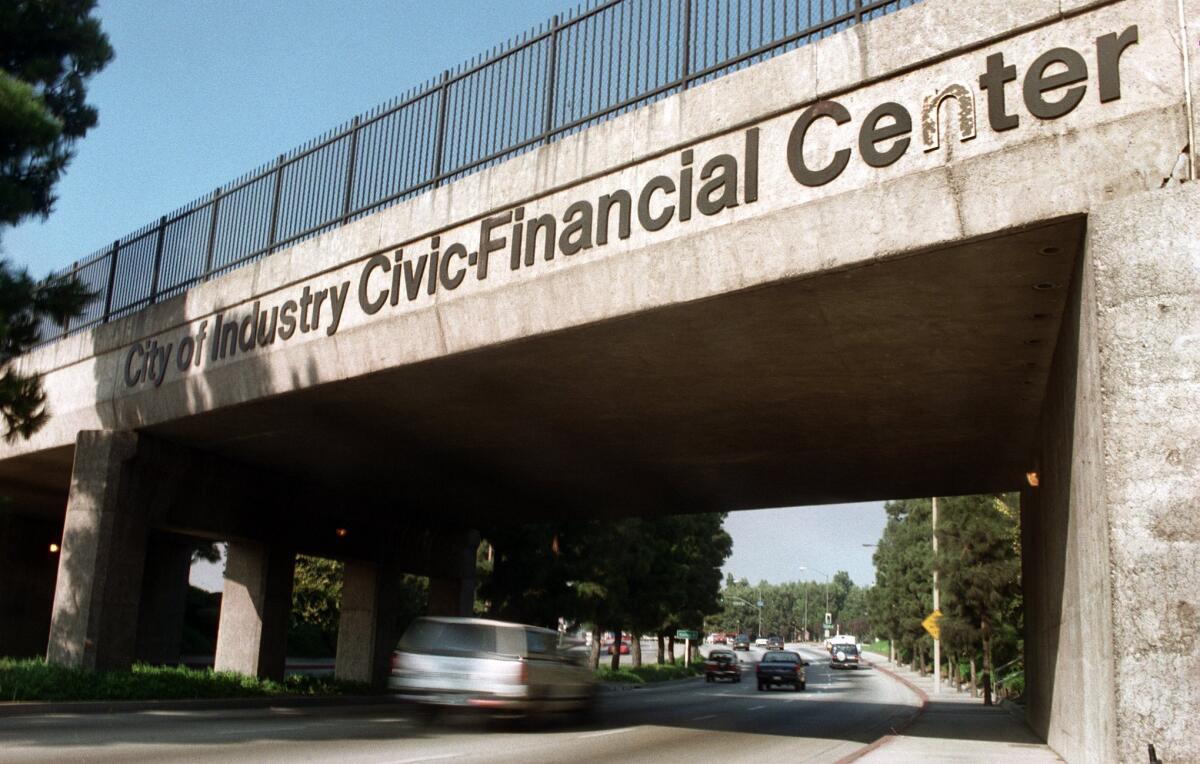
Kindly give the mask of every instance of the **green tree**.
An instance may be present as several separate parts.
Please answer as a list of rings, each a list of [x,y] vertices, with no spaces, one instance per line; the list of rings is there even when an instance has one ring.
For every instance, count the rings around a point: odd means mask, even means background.
[[[480,595],[490,614],[505,619],[554,627],[560,617],[576,624],[592,624],[593,632],[672,633],[676,627],[699,628],[707,614],[719,609],[720,570],[733,545],[722,527],[723,515],[680,516],[505,526],[487,529],[482,534],[494,550],[489,569],[483,565]],[[619,650],[611,657],[614,667],[620,664]]]
[[[0,4],[0,226],[14,225],[30,217],[47,217],[55,201],[53,189],[71,158],[75,142],[97,123],[97,111],[86,102],[86,81],[111,61],[113,51],[97,20],[91,17],[95,0],[12,0]],[[44,319],[63,325],[68,318],[79,315],[93,295],[75,279],[42,284],[0,259],[0,400],[6,442],[33,435],[49,418],[39,375],[18,373],[10,362],[40,341],[39,326]]]
[[[942,590],[942,611],[951,617],[950,645],[961,650],[968,649],[977,641],[982,657],[984,671],[990,675],[994,670],[994,648],[999,637],[1013,643],[1020,617],[1020,583],[1019,500],[1016,494],[951,497],[939,502],[939,552],[937,560]]]
[[[47,217],[55,201],[53,189],[73,155],[74,143],[97,123],[97,110],[86,102],[86,82],[113,58],[113,51],[97,19],[92,17],[96,0],[11,0],[0,5],[0,137],[0,224],[14,225],[29,216]]]
[[[932,609],[932,543],[931,502],[927,500],[905,500],[885,503],[885,509],[889,519],[875,554],[878,621],[891,639],[896,643],[902,654],[922,669],[925,664],[925,657],[933,645],[920,624]]]
[[[292,607],[289,628],[289,651],[296,655],[311,657],[322,657],[335,654],[343,580],[343,566],[341,562],[325,558],[297,555],[292,594]]]

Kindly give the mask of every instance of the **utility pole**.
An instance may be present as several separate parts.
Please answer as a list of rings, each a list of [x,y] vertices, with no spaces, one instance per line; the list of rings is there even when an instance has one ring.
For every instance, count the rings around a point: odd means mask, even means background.
[[[828,574],[817,569],[806,566],[800,566],[798,570],[811,571],[823,576],[826,578],[825,591],[825,609],[826,617],[823,621],[823,629],[827,632],[831,625],[828,621],[830,616],[829,605],[829,599],[831,578]],[[806,604],[807,602],[807,588],[806,590]]]
[[[806,580],[804,587],[805,599],[804,614],[804,625],[803,630],[805,643],[809,640],[809,634],[808,627],[809,623],[808,618],[808,583]]]
[[[940,611],[939,594],[939,585],[937,563],[938,544],[937,531],[938,503],[936,495],[932,500],[932,543],[934,562],[932,575],[933,581],[933,609],[935,613]],[[934,677],[933,694],[940,694],[941,690],[940,639],[935,637],[933,651]]]

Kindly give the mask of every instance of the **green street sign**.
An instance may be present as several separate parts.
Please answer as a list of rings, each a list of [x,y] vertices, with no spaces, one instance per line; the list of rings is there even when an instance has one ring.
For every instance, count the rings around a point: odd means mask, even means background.
[[[687,630],[681,629],[676,631],[675,638],[677,639],[692,640],[698,640],[700,636],[699,632],[694,630]]]

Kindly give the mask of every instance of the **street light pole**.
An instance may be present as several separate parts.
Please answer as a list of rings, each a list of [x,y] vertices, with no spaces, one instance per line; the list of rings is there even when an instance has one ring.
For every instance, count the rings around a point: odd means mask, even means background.
[[[829,607],[829,596],[830,582],[831,580],[829,574],[817,569],[806,566],[800,566],[798,570],[805,570],[814,572],[825,577],[826,578],[825,597],[825,612],[828,616],[830,614]]]
[[[730,599],[732,599],[743,604],[757,608],[758,612],[758,636],[761,636],[761,617],[762,601],[758,599],[758,604],[752,603],[736,596],[730,595]]]
[[[808,618],[808,592],[807,581],[804,588],[805,597],[804,616],[804,638],[807,643],[809,638],[808,627],[809,623]]]
[[[932,574],[933,586],[933,612],[939,612],[939,584],[937,564],[938,542],[937,533],[938,501],[936,495],[932,500],[932,543],[934,562]],[[933,690],[934,694],[940,694],[941,690],[940,638],[934,638],[933,643],[934,681]]]

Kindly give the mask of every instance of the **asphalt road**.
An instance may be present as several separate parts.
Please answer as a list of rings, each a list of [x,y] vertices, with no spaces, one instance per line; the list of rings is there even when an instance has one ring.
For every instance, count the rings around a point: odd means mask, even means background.
[[[324,708],[182,711],[0,718],[0,762],[58,762],[243,761],[266,762],[322,761],[409,764],[428,761],[495,762],[572,762],[611,761],[698,762],[833,762],[889,732],[889,728],[918,709],[913,693],[876,670],[832,671],[822,651],[804,649],[809,666],[806,692],[756,690],[750,664],[742,683],[707,684],[700,678],[644,688],[603,692],[595,720],[583,726],[556,719],[524,724],[451,717],[432,726],[423,723],[405,708],[382,705]],[[758,652],[744,658],[752,664]]]

